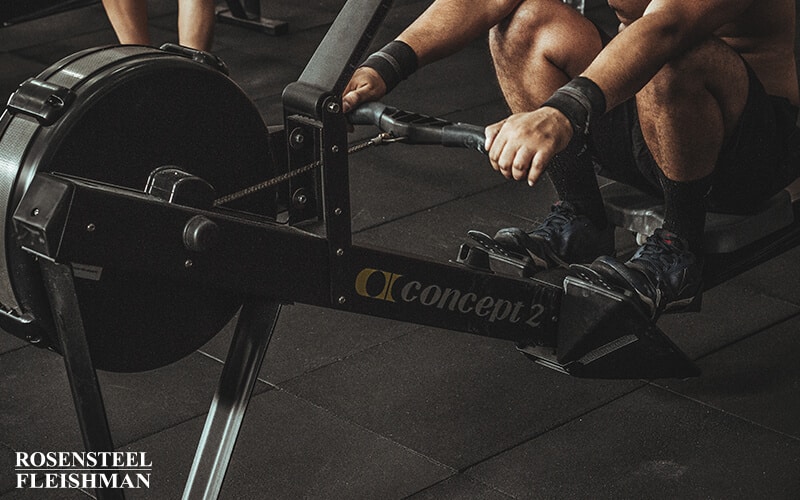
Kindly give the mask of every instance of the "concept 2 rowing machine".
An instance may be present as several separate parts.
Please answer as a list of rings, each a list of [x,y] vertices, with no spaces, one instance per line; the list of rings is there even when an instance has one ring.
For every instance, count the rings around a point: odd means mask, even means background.
[[[348,119],[341,111],[340,94],[388,9],[389,0],[349,0],[298,80],[285,88],[283,126],[267,128],[253,104],[225,74],[224,65],[213,56],[175,46],[157,48],[129,46],[89,49],[65,58],[23,84],[11,98],[0,121],[0,193],[5,211],[0,218],[0,300],[4,329],[31,342],[63,353],[86,447],[90,450],[113,449],[94,369],[137,371],[155,368],[186,356],[211,337],[240,310],[238,324],[186,486],[186,497],[216,497],[281,304],[301,303],[501,338],[523,346],[540,363],[574,376],[609,378],[687,377],[699,374],[697,368],[644,314],[627,293],[559,270],[543,270],[476,233],[458,252],[455,262],[442,262],[352,243],[350,215]],[[353,121],[377,125],[385,133],[373,142],[438,143],[482,149],[481,129],[372,104],[356,111]],[[796,218],[775,234],[756,238],[732,253],[740,270],[798,243]]]

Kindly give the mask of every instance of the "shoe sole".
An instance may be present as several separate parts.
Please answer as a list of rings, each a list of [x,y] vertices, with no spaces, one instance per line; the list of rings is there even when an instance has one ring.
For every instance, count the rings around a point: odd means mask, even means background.
[[[702,283],[700,284],[698,293],[690,297],[671,302],[665,305],[663,310],[659,312],[656,307],[657,300],[655,301],[635,287],[631,285],[624,275],[628,270],[626,266],[621,272],[614,263],[604,262],[608,270],[615,274],[607,276],[588,266],[584,265],[574,265],[570,268],[577,270],[581,276],[589,275],[593,279],[602,281],[608,287],[609,280],[616,287],[621,288],[635,294],[649,317],[655,322],[663,314],[669,314],[691,312],[697,312],[701,311],[703,290]],[[625,264],[619,263],[620,267]]]

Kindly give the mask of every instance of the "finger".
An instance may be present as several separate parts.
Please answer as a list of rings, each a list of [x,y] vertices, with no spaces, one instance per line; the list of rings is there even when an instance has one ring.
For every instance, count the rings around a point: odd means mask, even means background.
[[[534,155],[528,175],[528,182],[529,186],[534,186],[544,172],[548,163],[549,163],[552,158],[552,153],[544,151],[539,151]]]
[[[496,133],[492,125],[485,127],[484,133],[485,137],[484,147],[487,152],[491,149]]]
[[[508,141],[505,145],[498,159],[498,164],[501,171],[507,178],[511,178],[514,176],[513,167],[518,148],[513,141]]]
[[[506,140],[504,135],[498,133],[493,141],[491,147],[488,151],[489,159],[493,169],[497,171],[501,171],[498,161],[503,151]]]
[[[526,178],[528,175],[531,168],[532,160],[534,156],[534,152],[526,147],[522,147],[517,151],[513,161],[512,170],[513,178],[518,181]]]
[[[502,121],[489,125],[485,129],[485,147],[486,151],[490,150],[495,139],[500,131],[502,127],[506,120],[502,120]]]
[[[351,90],[343,95],[342,100],[342,107],[344,114],[350,111],[359,105],[363,99],[361,94],[360,89],[356,88]]]
[[[342,96],[342,112],[347,113],[355,107],[355,99],[349,94],[347,94]]]

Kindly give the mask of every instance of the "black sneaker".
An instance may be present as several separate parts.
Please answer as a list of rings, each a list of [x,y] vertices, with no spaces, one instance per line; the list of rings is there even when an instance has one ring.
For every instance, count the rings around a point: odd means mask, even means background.
[[[675,234],[663,229],[657,229],[634,254],[627,262],[623,263],[609,257],[600,257],[591,264],[590,268],[610,282],[631,290],[636,293],[654,321],[664,312],[693,311],[699,310],[702,293],[702,278],[703,264],[702,259],[689,250],[687,242]]]
[[[602,255],[614,255],[614,227],[610,223],[603,228],[599,228],[586,216],[576,214],[573,206],[569,202],[560,201],[551,206],[551,211],[540,226],[531,231],[527,232],[519,228],[510,228],[500,229],[494,237],[495,241],[513,251],[520,253],[528,253],[538,266],[547,268],[558,267],[566,267],[574,263],[588,263]]]

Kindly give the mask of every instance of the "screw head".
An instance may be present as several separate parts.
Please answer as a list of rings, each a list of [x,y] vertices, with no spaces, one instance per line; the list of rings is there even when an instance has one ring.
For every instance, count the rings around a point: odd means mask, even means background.
[[[308,196],[303,188],[299,188],[301,189],[296,190],[292,196],[292,204],[297,208],[301,208],[305,207],[309,200]]]
[[[87,232],[91,232],[95,231],[96,227],[97,226],[93,223],[89,223],[88,225],[87,223],[86,230]]]
[[[329,102],[328,102],[326,107],[327,111],[333,114],[336,114],[340,112],[340,106],[337,102],[333,101]]]
[[[341,304],[345,304],[346,302],[346,298],[344,296],[340,296],[338,299],[338,303]]]
[[[295,149],[299,149],[303,147],[305,139],[305,134],[301,128],[297,127],[290,132],[289,139],[290,145]]]

